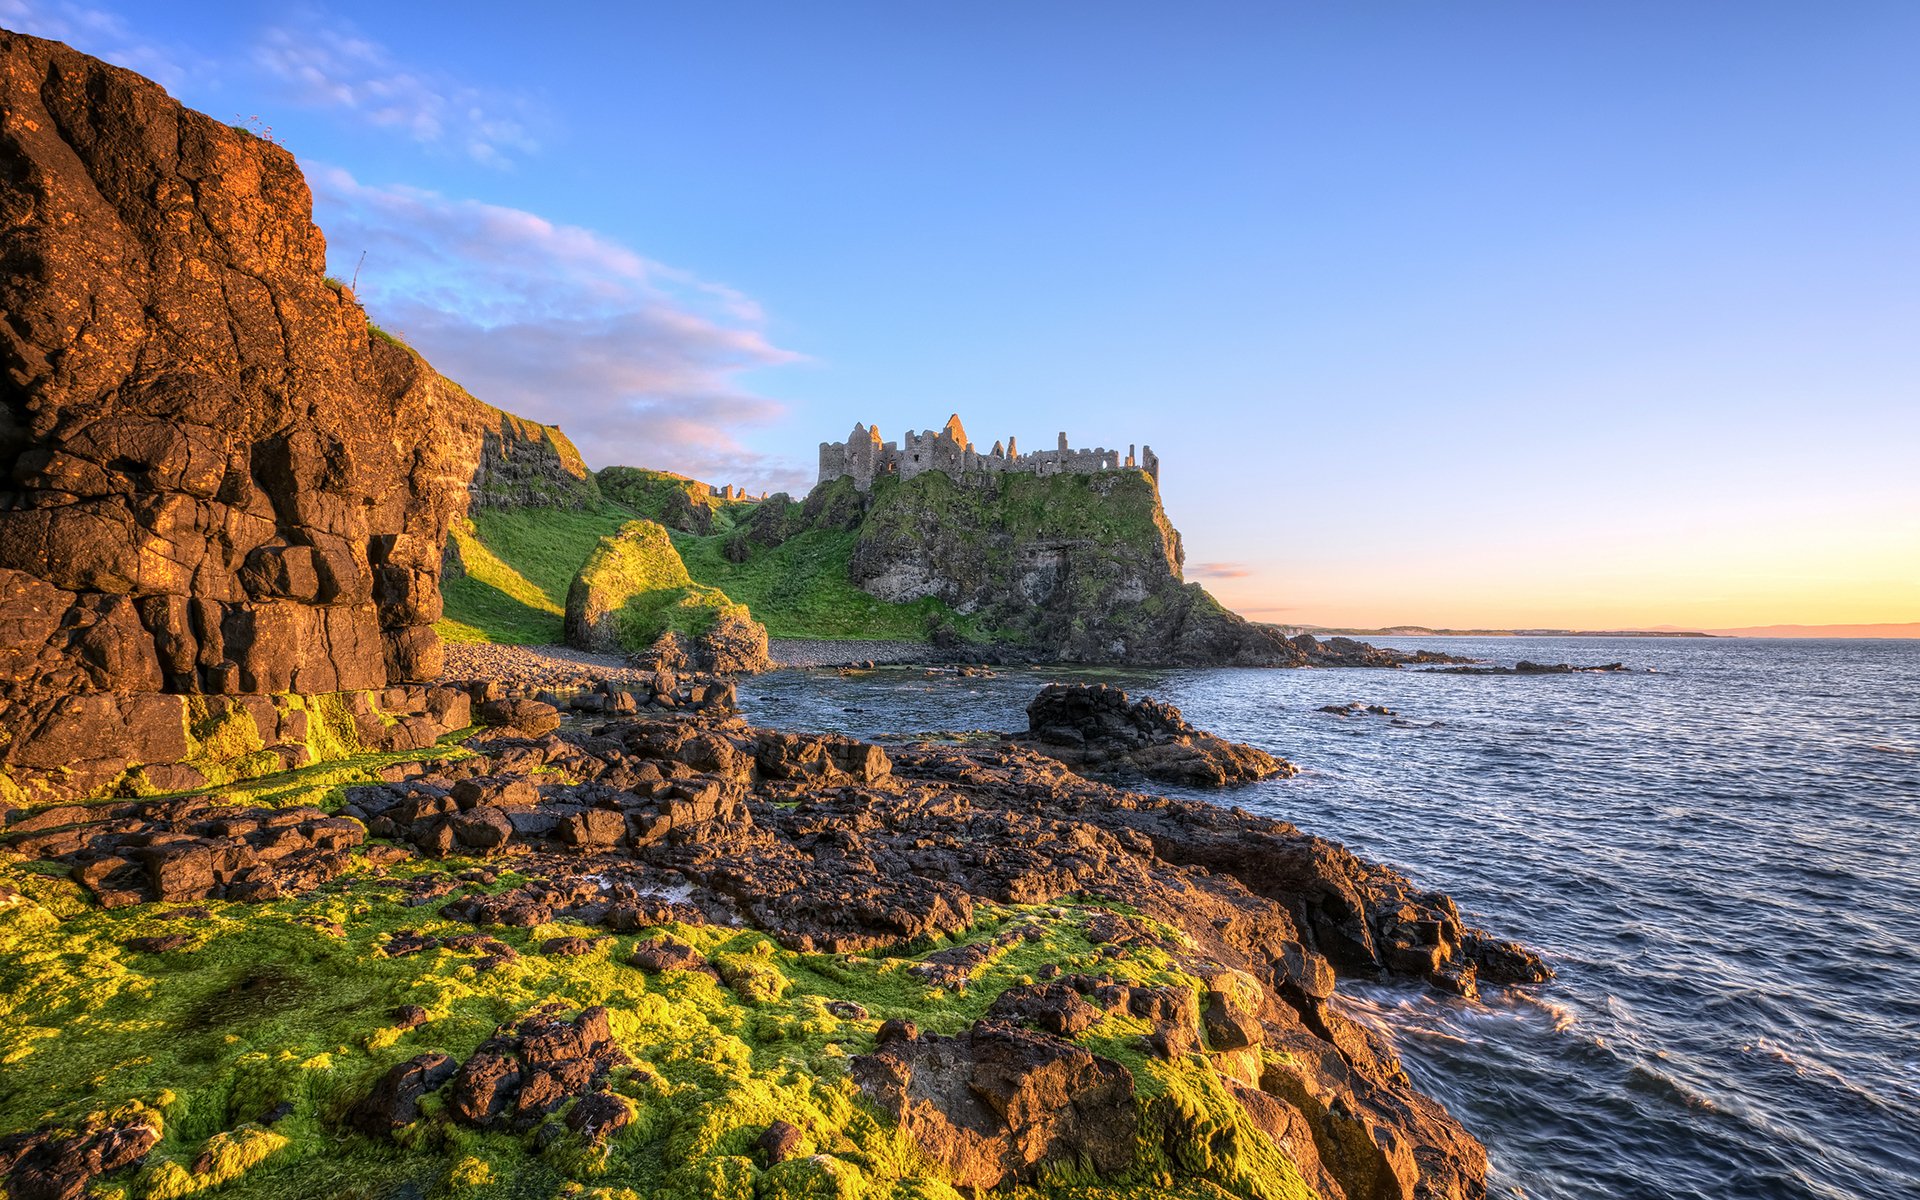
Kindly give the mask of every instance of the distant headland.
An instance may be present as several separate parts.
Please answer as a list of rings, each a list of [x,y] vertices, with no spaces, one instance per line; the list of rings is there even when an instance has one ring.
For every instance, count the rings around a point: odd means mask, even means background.
[[[1412,637],[1435,636],[1484,637],[1636,637],[1659,638],[1700,638],[1721,636],[1712,632],[1675,630],[1582,630],[1537,628],[1531,629],[1458,629],[1403,625],[1369,629],[1287,625],[1282,627],[1289,634],[1308,633],[1316,635]]]
[[[1784,624],[1692,630],[1667,628],[1602,630],[1542,629],[1459,629],[1404,625],[1375,628],[1354,628],[1307,625],[1284,625],[1279,628],[1289,635],[1305,633],[1321,636],[1386,637],[1456,636],[1463,637],[1604,637],[1693,638],[1726,637],[1771,638],[1920,639],[1920,622],[1852,624]]]

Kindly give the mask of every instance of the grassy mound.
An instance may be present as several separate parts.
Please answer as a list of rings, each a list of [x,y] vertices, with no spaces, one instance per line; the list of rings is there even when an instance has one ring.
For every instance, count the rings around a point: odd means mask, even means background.
[[[932,1032],[958,1033],[1004,991],[1050,962],[1145,983],[1199,986],[1156,949],[1103,958],[1085,926],[1104,910],[1094,902],[989,909],[958,941],[1013,941],[959,991],[928,986],[911,968],[938,944],[867,956],[793,953],[754,931],[674,924],[615,936],[566,922],[486,931],[518,952],[504,962],[481,962],[484,952],[443,949],[389,958],[381,947],[402,928],[445,936],[473,930],[405,903],[409,878],[449,876],[467,863],[362,870],[316,896],[251,905],[219,901],[105,911],[89,905],[76,885],[33,864],[0,862],[0,884],[17,892],[0,910],[0,1132],[80,1125],[100,1113],[143,1118],[164,1135],[143,1166],[95,1186],[94,1195],[137,1200],[218,1190],[234,1200],[431,1196],[734,1198],[812,1196],[951,1200],[957,1193],[932,1175],[910,1140],[865,1102],[847,1076],[850,1056],[870,1050],[880,1021],[901,1016]],[[609,1008],[614,1037],[635,1061],[609,1080],[635,1119],[602,1147],[564,1129],[564,1109],[533,1134],[483,1133],[450,1123],[437,1095],[393,1142],[352,1133],[342,1118],[390,1065],[430,1051],[466,1058],[498,1028],[549,1004],[572,1012],[597,1003]],[[1201,1055],[1166,1062],[1140,1053],[1141,1022],[1115,1013],[1080,1042],[1129,1066],[1148,1114],[1134,1172],[1112,1183],[1067,1179],[1019,1194],[1084,1197],[1233,1195],[1298,1200],[1310,1195],[1289,1162],[1245,1118]],[[644,973],[624,961],[638,939],[664,933],[698,949],[726,982],[695,972]],[[776,1118],[799,1125],[809,1157],[768,1169],[751,1145]],[[599,937],[584,957],[547,957],[538,951],[546,938]],[[188,944],[158,954],[132,950],[131,938],[188,933]],[[403,1029],[391,1014],[407,1003],[426,1009],[426,1023]],[[523,882],[511,872],[461,891],[495,891]],[[829,1001],[855,1001],[865,1016],[835,1015]],[[1044,931],[1032,941],[1004,937],[1015,924]]]
[[[613,535],[600,540],[572,582],[568,593],[565,629],[568,643],[585,648],[643,650],[668,631],[694,639],[708,632],[724,615],[747,616],[747,609],[719,589],[693,581],[666,529],[655,521],[641,520],[626,523]]]

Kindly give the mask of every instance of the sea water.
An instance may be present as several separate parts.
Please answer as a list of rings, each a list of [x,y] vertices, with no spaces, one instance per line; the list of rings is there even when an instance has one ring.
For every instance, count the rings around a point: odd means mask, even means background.
[[[742,701],[755,723],[865,735],[936,730],[1025,728],[1024,705],[1045,681],[1107,681],[1175,703],[1195,725],[1285,756],[1303,769],[1297,777],[1201,795],[1288,820],[1455,896],[1470,921],[1543,952],[1559,974],[1551,984],[1464,1001],[1417,986],[1342,982],[1347,1010],[1389,1034],[1414,1078],[1490,1147],[1493,1194],[1538,1197],[1920,1197],[1920,642],[1721,639],[1422,639],[1407,644],[1502,662],[1625,663],[1630,673],[1478,677],[1405,670],[1002,671],[995,679],[933,678],[906,668],[843,678],[827,672],[779,672],[751,682]],[[1330,716],[1320,706],[1355,701],[1387,707],[1397,715]]]

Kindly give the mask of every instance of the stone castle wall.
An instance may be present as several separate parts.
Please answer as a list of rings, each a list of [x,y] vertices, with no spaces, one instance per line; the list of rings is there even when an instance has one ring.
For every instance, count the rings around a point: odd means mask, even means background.
[[[850,475],[860,491],[868,490],[875,479],[886,476],[908,479],[932,469],[957,477],[972,473],[1084,474],[1139,469],[1159,482],[1159,461],[1150,446],[1141,446],[1138,456],[1130,446],[1124,457],[1118,449],[1072,449],[1063,431],[1053,449],[1022,454],[1012,436],[982,454],[968,438],[957,414],[942,429],[906,433],[903,443],[883,442],[877,427],[856,424],[847,442],[819,444],[819,484]]]

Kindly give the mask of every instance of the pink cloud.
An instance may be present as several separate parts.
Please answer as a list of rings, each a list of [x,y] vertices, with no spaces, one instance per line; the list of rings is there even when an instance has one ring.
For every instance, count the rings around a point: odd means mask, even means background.
[[[327,232],[336,273],[349,278],[366,254],[356,291],[374,319],[483,400],[530,418],[562,426],[593,465],[621,463],[670,469],[714,482],[799,492],[811,479],[798,465],[746,450],[738,435],[780,417],[782,406],[744,386],[739,375],[804,359],[768,341],[758,305],[736,291],[654,262],[595,231],[553,222],[532,213],[405,187],[373,187],[334,167],[309,169],[319,223]]]
[[[1253,574],[1252,570],[1244,564],[1235,562],[1208,562],[1189,565],[1185,574],[1191,577],[1201,579],[1234,579],[1247,577]]]

